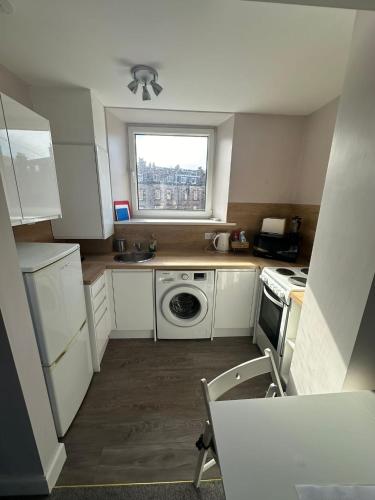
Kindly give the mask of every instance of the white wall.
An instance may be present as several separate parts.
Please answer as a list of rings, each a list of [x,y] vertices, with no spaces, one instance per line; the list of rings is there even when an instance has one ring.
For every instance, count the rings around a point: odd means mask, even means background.
[[[215,166],[213,182],[213,213],[214,217],[226,222],[228,204],[229,184],[232,156],[232,150],[234,126],[234,116],[217,127],[216,134]]]
[[[110,166],[112,190],[113,201],[126,200],[131,201],[130,184],[127,142],[127,133],[125,123],[115,116],[110,111],[106,110],[106,115],[107,137]]]
[[[303,139],[300,161],[297,167],[295,190],[294,197],[292,201],[297,204],[320,204],[322,196],[328,164],[336,120],[339,97],[307,117]]]
[[[104,106],[95,95],[92,91],[90,91],[91,99],[92,116],[93,128],[93,133],[95,144],[101,146],[102,148],[107,150],[107,143],[106,120]]]
[[[9,381],[8,390],[15,389],[8,394],[2,390],[0,395],[1,401],[1,422],[12,422],[13,428],[1,427],[0,463],[7,466],[1,466],[0,477],[0,495],[45,494],[54,486],[66,457],[64,445],[58,442],[34,332],[22,276],[18,263],[17,254],[2,184],[0,180],[0,304],[3,323],[0,327],[2,336],[1,345],[2,352],[1,375],[2,381]],[[12,404],[7,404],[7,398],[12,398]]]
[[[293,198],[296,172],[296,167],[300,159],[302,142],[306,118],[297,116],[261,115],[253,114],[236,114],[235,118],[229,198],[229,202],[258,203],[290,203]]]
[[[31,108],[32,104],[29,90],[29,86],[22,80],[12,73],[5,67],[2,65],[0,65],[0,92],[2,92],[21,103]]]
[[[312,257],[309,276],[291,371],[294,386],[298,393],[306,394],[338,391],[342,390],[372,285],[375,272],[375,237],[374,224],[375,202],[375,64],[374,60],[375,46],[375,14],[360,12],[357,16],[346,80],[340,101],[337,120]],[[370,334],[374,334],[373,323]],[[374,346],[369,340],[368,346]]]

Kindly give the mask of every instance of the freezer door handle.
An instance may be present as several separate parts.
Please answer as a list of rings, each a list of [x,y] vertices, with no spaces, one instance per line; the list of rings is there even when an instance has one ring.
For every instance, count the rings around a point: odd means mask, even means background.
[[[51,366],[53,366],[57,364],[58,364],[62,357],[66,354],[67,350],[67,349],[63,351],[56,359]]]

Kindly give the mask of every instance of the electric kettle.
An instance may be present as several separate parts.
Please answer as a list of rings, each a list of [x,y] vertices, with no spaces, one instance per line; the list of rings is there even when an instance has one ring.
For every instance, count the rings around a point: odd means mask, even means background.
[[[228,252],[230,248],[229,240],[230,238],[230,233],[228,232],[226,233],[219,233],[214,237],[213,241],[213,245],[215,249],[219,252]]]

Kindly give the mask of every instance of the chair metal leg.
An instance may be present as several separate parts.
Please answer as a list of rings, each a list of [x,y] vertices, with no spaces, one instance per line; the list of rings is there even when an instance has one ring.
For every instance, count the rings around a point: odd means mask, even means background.
[[[208,450],[204,449],[200,450],[194,478],[194,486],[199,489],[204,469],[204,465],[205,465],[208,453]]]
[[[276,384],[272,383],[271,383],[267,390],[265,397],[266,398],[272,398],[276,396],[277,394],[277,388]]]
[[[197,464],[194,477],[194,484],[196,488],[199,488],[203,473],[217,463],[214,458],[206,463],[207,457],[209,451],[209,447],[212,439],[212,431],[210,423],[206,420],[203,435],[203,441],[204,447],[200,450]]]

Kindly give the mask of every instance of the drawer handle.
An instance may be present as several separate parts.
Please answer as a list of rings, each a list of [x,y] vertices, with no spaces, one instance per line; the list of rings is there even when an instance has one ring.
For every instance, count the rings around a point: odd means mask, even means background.
[[[105,287],[105,282],[102,286],[97,292],[94,296],[93,298],[95,299]]]
[[[106,313],[108,308],[106,307],[102,314],[97,322],[96,321],[95,328],[96,328]]]
[[[106,300],[107,297],[105,295],[103,299],[98,306],[96,308],[94,312],[94,314],[96,313]]]

